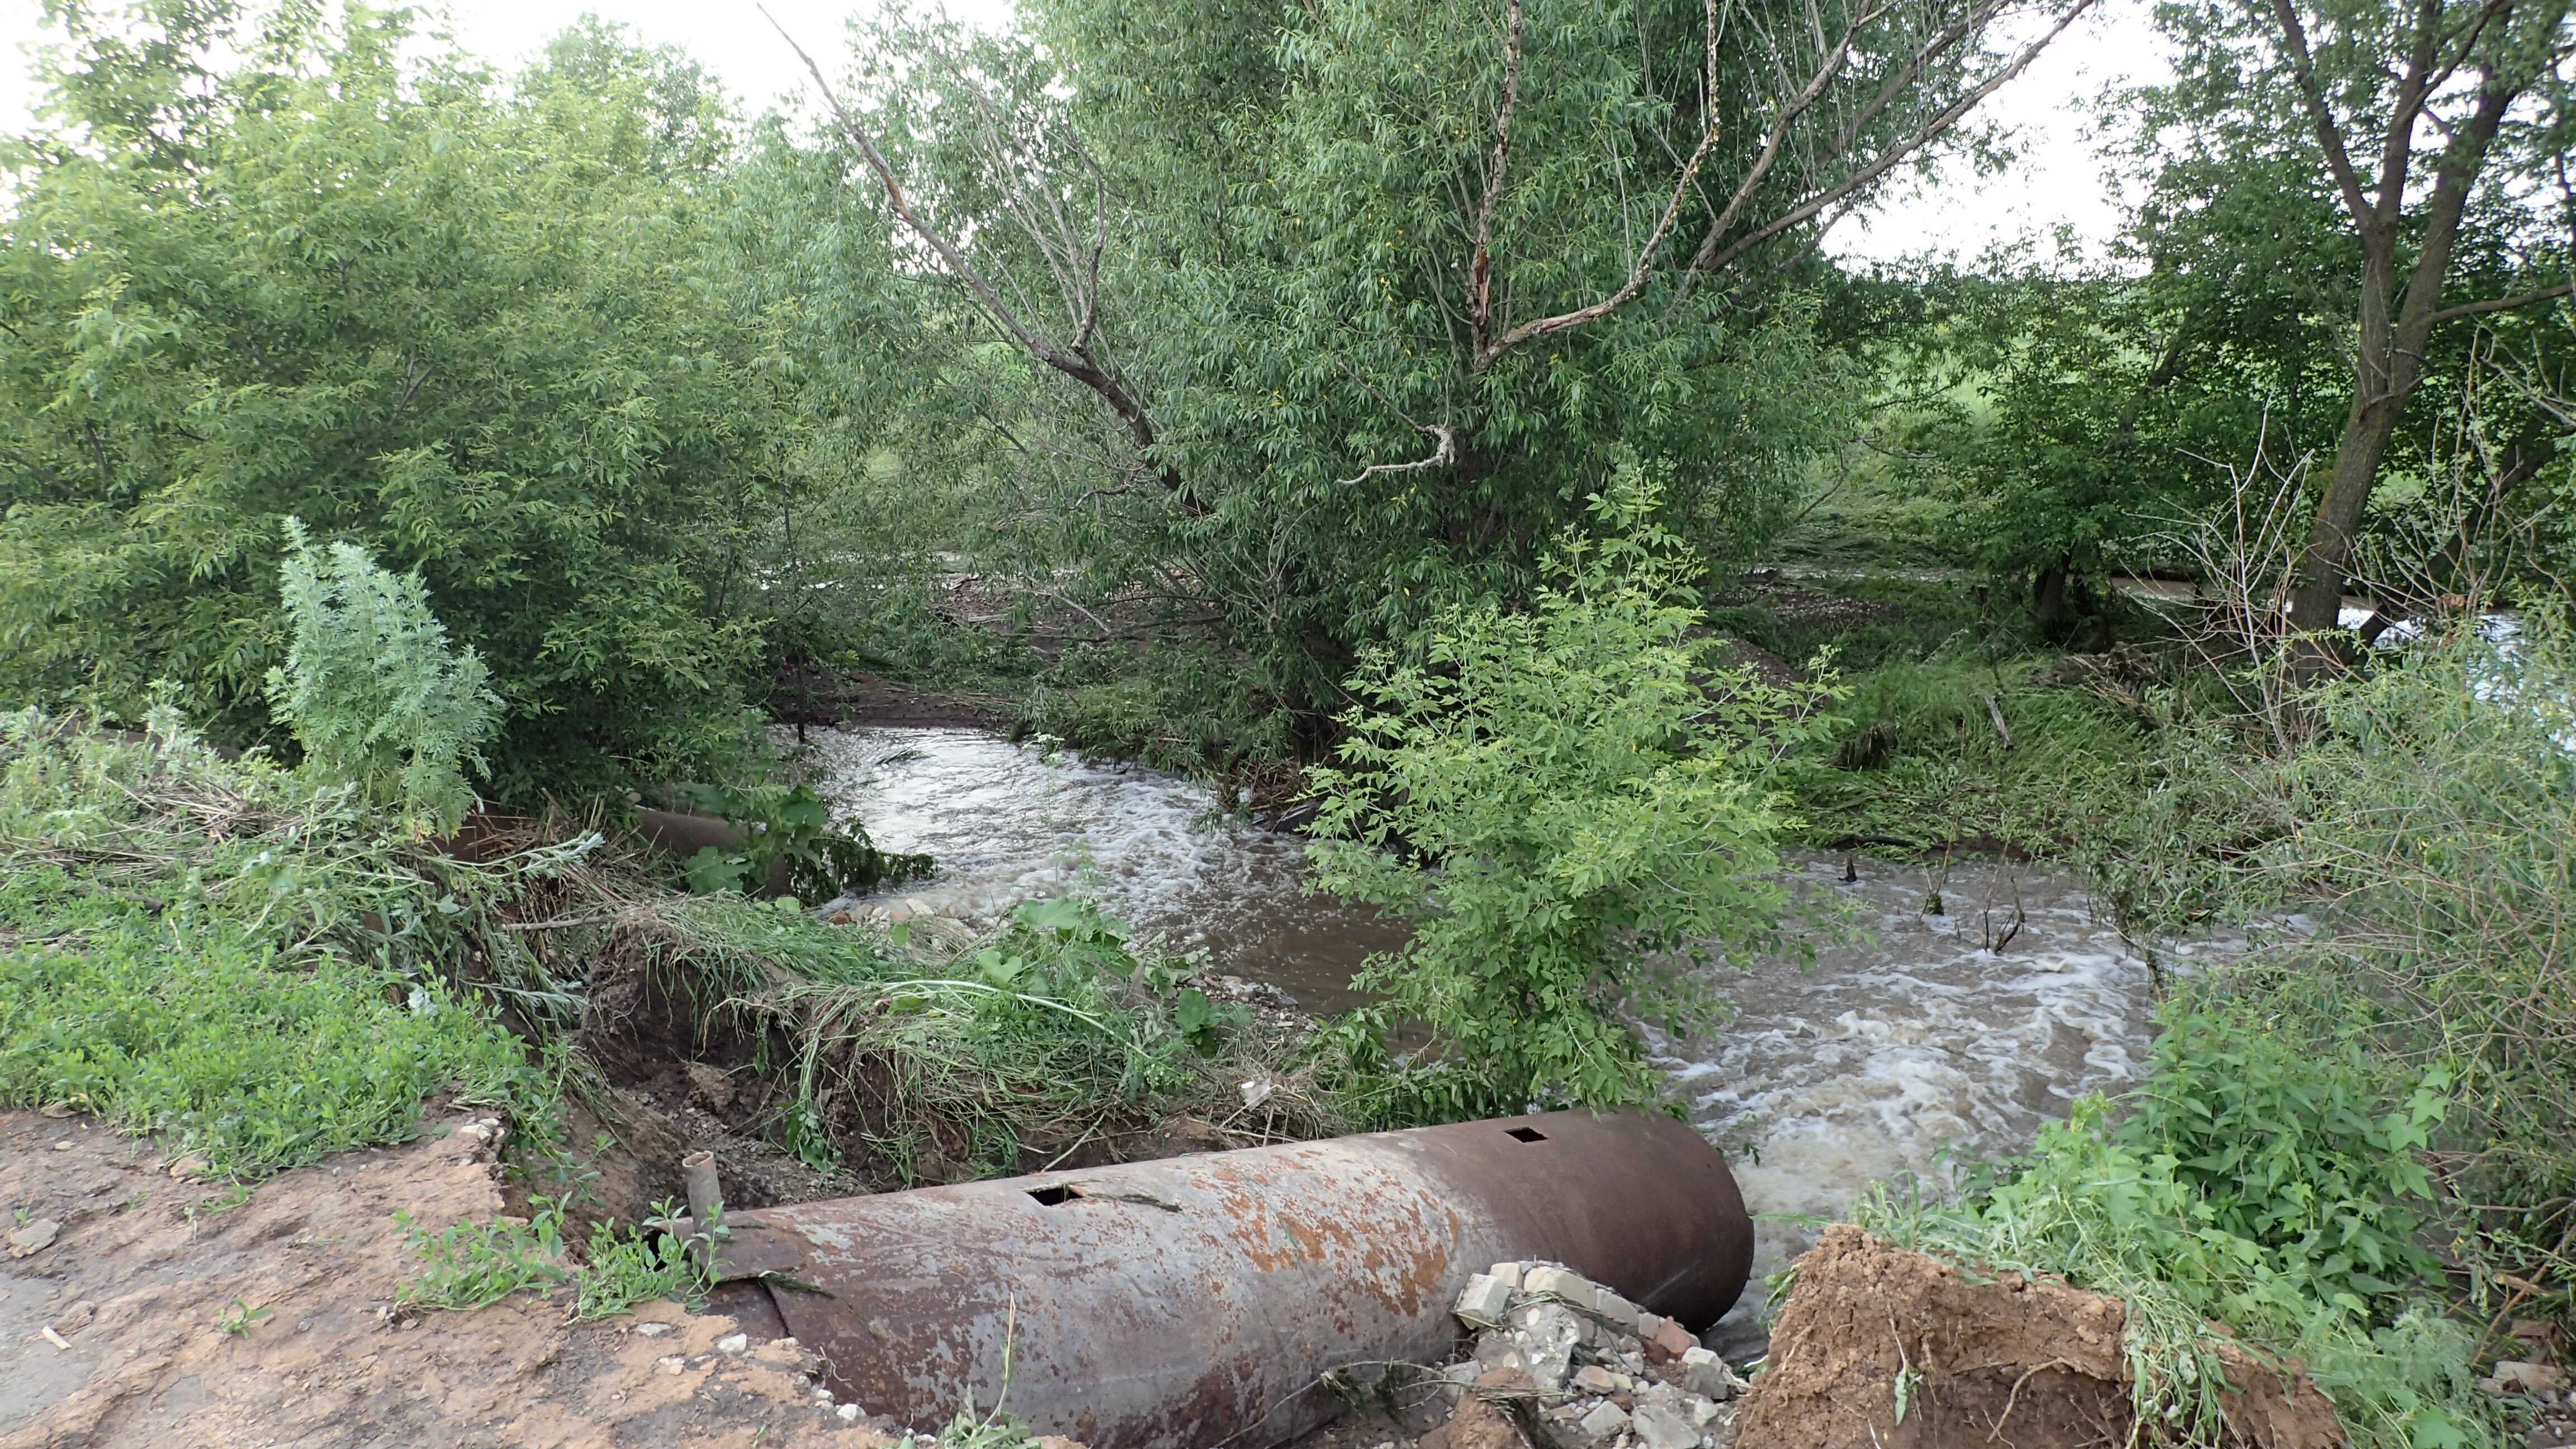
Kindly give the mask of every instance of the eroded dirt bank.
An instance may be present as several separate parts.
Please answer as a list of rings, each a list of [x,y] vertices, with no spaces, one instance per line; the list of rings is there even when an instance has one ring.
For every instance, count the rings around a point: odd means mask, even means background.
[[[72,1118],[0,1113],[0,1202],[31,1223],[60,1224],[49,1245],[0,1262],[0,1449],[130,1446],[527,1446],[531,1449],[742,1449],[808,1445],[876,1449],[893,1438],[816,1404],[789,1351],[718,1352],[733,1320],[654,1303],[604,1324],[567,1323],[565,1305],[518,1298],[473,1313],[392,1312],[399,1287],[418,1267],[397,1211],[433,1230],[505,1211],[475,1116],[437,1113],[411,1145],[342,1155],[271,1180],[248,1194],[171,1176],[155,1147]]]
[[[2028,1281],[2014,1274],[1978,1283],[1925,1256],[1891,1246],[1847,1224],[1833,1226],[1797,1264],[1798,1280],[1773,1330],[1770,1361],[1741,1405],[1738,1442],[1764,1449],[1928,1449],[1951,1444],[1982,1444],[2007,1449],[2105,1449],[2134,1443],[2122,1303],[2061,1284]],[[2245,1355],[2224,1353],[2236,1392],[2222,1396],[2230,1443],[2245,1449],[2333,1449],[2343,1441],[2333,1408],[2302,1376],[2285,1377]]]

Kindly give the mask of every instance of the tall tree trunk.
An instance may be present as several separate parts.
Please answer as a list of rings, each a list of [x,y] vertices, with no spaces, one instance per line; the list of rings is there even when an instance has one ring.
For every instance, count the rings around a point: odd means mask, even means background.
[[[2528,83],[2528,77],[2507,77],[2491,67],[2482,76],[2476,109],[2453,130],[2423,205],[2424,231],[2401,296],[2397,260],[2407,175],[2406,134],[2392,134],[2373,205],[2355,215],[2363,261],[2353,359],[2354,395],[2293,589],[2288,621],[2300,632],[2321,633],[2335,628],[2352,547],[2381,462],[2422,372],[2428,340],[2444,318],[2440,304],[2463,209],[2507,109]],[[2333,658],[2330,650],[2309,649],[2299,659],[2303,673],[2321,669]],[[2419,37],[2419,53],[2408,83],[2413,85],[2430,66],[2431,46]],[[2418,90],[2398,116],[2409,130],[2426,90]],[[2555,11],[2563,15],[2567,0],[2556,0]],[[2429,25],[2438,8],[2417,23]]]

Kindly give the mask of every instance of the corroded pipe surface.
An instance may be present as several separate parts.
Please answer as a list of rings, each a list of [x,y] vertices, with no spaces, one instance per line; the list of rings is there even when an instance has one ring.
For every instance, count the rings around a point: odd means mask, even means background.
[[[763,1275],[785,1327],[826,1360],[828,1387],[869,1411],[927,1427],[1002,1396],[1006,1340],[1011,1361],[1006,1409],[1038,1428],[1103,1449],[1264,1449],[1322,1421],[1335,1406],[1317,1376],[1348,1364],[1437,1361],[1453,1348],[1457,1330],[1448,1310],[1469,1275],[1510,1259],[1557,1260],[1655,1312],[1704,1328],[1735,1302],[1750,1269],[1752,1226],[1721,1156],[1686,1125],[1663,1116],[1567,1112],[1153,1161],[744,1212],[730,1218],[721,1275],[734,1281]]]

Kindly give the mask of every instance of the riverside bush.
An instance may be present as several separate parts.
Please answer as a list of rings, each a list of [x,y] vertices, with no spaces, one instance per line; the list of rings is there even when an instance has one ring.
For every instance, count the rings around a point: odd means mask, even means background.
[[[1652,523],[1658,491],[1632,467],[1591,503],[1602,538],[1564,534],[1528,613],[1492,605],[1448,612],[1425,634],[1413,658],[1383,650],[1364,656],[1336,763],[1309,771],[1309,786],[1324,802],[1312,830],[1313,889],[1367,902],[1415,924],[1406,945],[1371,958],[1353,984],[1388,998],[1344,1026],[1364,1047],[1398,1019],[1429,1027],[1433,1049],[1380,1081],[1381,1112],[1397,1118],[1517,1111],[1530,1104],[1616,1106],[1654,1099],[1659,1084],[1623,1014],[1677,1023],[1703,1015],[1708,1002],[1685,968],[1711,955],[1737,959],[1779,946],[1787,905],[1773,842],[1794,823],[1771,779],[1782,758],[1819,738],[1830,685],[1766,686],[1750,670],[1719,668],[1686,583],[1690,568],[1681,540]]]
[[[228,744],[279,741],[263,686],[287,648],[275,606],[282,522],[291,516],[418,579],[456,641],[477,651],[504,706],[492,755],[495,794],[517,803],[718,774],[745,762],[744,680],[759,662],[754,545],[803,483],[780,334],[767,314],[735,309],[713,284],[723,115],[703,76],[671,55],[628,48],[595,27],[559,41],[544,63],[510,80],[413,33],[411,12],[287,5],[261,16],[220,2],[169,9],[165,40],[139,46],[81,6],[65,9],[70,44],[43,80],[58,127],[8,147],[15,177],[0,252],[0,699],[140,720],[158,681],[173,682],[198,725]]]
[[[2434,1203],[2421,1152],[2449,1109],[2440,1072],[2410,1079],[2357,1052],[2312,1057],[2296,1039],[2264,1038],[2238,1005],[2183,1001],[2163,1012],[2164,1033],[2142,1086],[2115,1104],[2097,1095],[2078,1103],[2069,1122],[2046,1125],[2027,1154],[1962,1171],[1957,1192],[1944,1198],[1909,1178],[1871,1188],[1851,1218],[1872,1233],[1979,1273],[2051,1276],[2124,1301],[2135,1414],[2179,1444],[2219,1444],[2225,1437],[2219,1394],[2229,1380],[2212,1323],[2280,1365],[2298,1359],[2335,1404],[2345,1432],[2363,1449],[2497,1444],[2496,1406],[2473,1386],[2471,1336],[2419,1298],[2438,1268],[2412,1237]]]

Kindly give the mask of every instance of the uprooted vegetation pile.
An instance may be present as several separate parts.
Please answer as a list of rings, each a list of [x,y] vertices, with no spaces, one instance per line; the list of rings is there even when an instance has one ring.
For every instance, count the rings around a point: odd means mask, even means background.
[[[677,1157],[691,1145],[728,1145],[726,1199],[743,1207],[799,1197],[1316,1135],[1338,1126],[1317,1062],[1299,1059],[1292,1034],[1201,992],[1195,963],[1136,946],[1080,902],[1035,903],[977,938],[823,922],[786,901],[684,894],[657,881],[651,863],[590,830],[547,821],[486,822],[469,860],[399,831],[355,795],[254,756],[227,761],[166,717],[141,736],[99,733],[79,719],[25,712],[0,723],[0,947],[0,1107],[72,1107],[246,1181],[359,1145],[407,1139],[425,1095],[493,1106],[520,1124],[520,1185],[578,1221],[638,1221],[679,1187]]]

